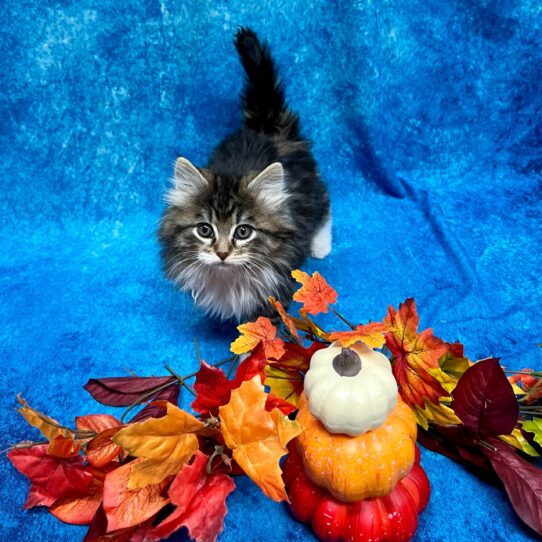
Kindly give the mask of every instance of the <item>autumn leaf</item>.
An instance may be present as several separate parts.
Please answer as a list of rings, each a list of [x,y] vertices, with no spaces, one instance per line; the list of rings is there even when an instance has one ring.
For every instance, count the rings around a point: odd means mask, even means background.
[[[218,407],[228,403],[231,395],[231,390],[239,387],[243,381],[248,380],[259,374],[263,383],[265,376],[264,369],[267,364],[262,343],[260,343],[243,362],[240,363],[237,369],[233,380],[229,380],[222,369],[208,365],[204,360],[201,363],[200,369],[196,375],[196,380],[194,384],[194,389],[196,392],[196,399],[191,403],[191,408],[206,417],[218,415]]]
[[[519,373],[508,378],[513,385],[519,385],[521,386],[520,390],[525,394],[525,401],[527,404],[531,404],[542,398],[542,379],[532,374],[534,371],[531,369],[525,368]]]
[[[284,343],[280,338],[276,338],[276,328],[267,317],[259,317],[256,321],[241,325],[236,328],[242,333],[231,345],[231,351],[236,354],[241,354],[249,352],[261,343],[263,346],[266,358],[272,358],[279,359],[284,353]]]
[[[49,507],[51,505],[58,499],[51,495],[44,489],[42,487],[31,485],[28,493],[27,498],[23,506],[24,509],[30,509],[34,507],[41,506]]]
[[[269,387],[271,393],[275,396],[283,399],[289,402],[295,407],[299,407],[299,397],[303,389],[303,380],[300,372],[286,370],[270,365],[265,368],[266,379],[264,384]]]
[[[134,526],[108,533],[107,517],[106,516],[102,506],[100,506],[97,511],[90,524],[87,532],[82,542],[135,542],[139,539],[132,538],[137,532],[141,533],[142,531],[141,527],[145,527],[146,522],[144,522],[142,526]],[[148,542],[143,539],[145,538],[140,538],[138,542]],[[148,521],[152,521],[152,516]]]
[[[490,447],[482,449],[483,453],[488,457],[495,471],[504,485],[512,505],[519,516],[525,523],[539,534],[542,534],[542,472],[540,468],[529,463],[519,456],[514,449],[492,437],[489,441]]]
[[[516,427],[510,434],[506,435],[499,435],[498,438],[502,441],[510,445],[532,457],[540,457],[540,455],[530,444],[523,434],[520,428]]]
[[[167,414],[167,410],[163,405],[163,401],[167,401],[167,402],[177,406],[180,393],[180,384],[178,383],[166,387],[156,394],[151,403],[146,405],[143,409],[130,420],[130,423],[142,422],[150,418],[161,418]]]
[[[133,476],[132,470],[144,463],[145,459],[137,459],[118,468],[106,474],[103,491],[103,508],[107,517],[108,525],[108,531],[114,531],[134,526],[150,518],[169,502],[169,497],[164,496],[163,492],[170,480],[165,480],[157,484],[151,484],[133,489],[129,488],[129,482]]]
[[[511,385],[504,373],[497,359],[491,358],[476,363],[465,372],[458,382],[452,394],[453,399],[452,408],[468,430],[474,434],[483,438],[509,434],[514,428],[518,419],[519,407]]]
[[[219,534],[223,529],[224,518],[227,512],[226,503],[226,498],[235,489],[235,484],[229,475],[222,473],[207,473],[206,468],[210,457],[198,451],[191,465],[184,465],[173,481],[168,491],[171,503],[176,507],[170,515],[148,533],[148,537],[152,540],[161,540],[167,538],[182,527],[186,527],[190,537],[198,542],[214,542]]]
[[[172,376],[162,377],[141,377],[132,376],[128,377],[109,377],[98,379],[90,379],[84,387],[94,398],[94,399],[102,404],[110,406],[129,406],[143,400],[150,400],[165,386],[176,383],[176,378]]]
[[[85,456],[89,463],[95,467],[103,467],[118,457],[122,453],[122,448],[111,439],[120,431],[120,426],[116,426],[105,430],[89,441],[86,447]]]
[[[385,342],[384,332],[386,328],[383,323],[375,322],[363,325],[358,325],[354,331],[334,332],[329,334],[329,339],[332,341],[338,341],[342,346],[346,348],[360,341],[372,348],[382,348]]]
[[[67,428],[62,427],[56,420],[32,408],[28,404],[21,396],[17,396],[18,401],[22,405],[18,410],[28,423],[39,430],[44,437],[49,441],[48,454],[60,457],[70,457],[78,455],[80,444],[74,440],[74,432]]]
[[[538,445],[542,446],[542,418],[534,417],[532,420],[523,422],[522,426],[523,430],[534,435],[534,440]]]
[[[302,344],[301,338],[295,325],[295,321],[286,311],[281,303],[272,296],[268,298],[271,304],[275,309],[283,322],[292,335],[297,341],[298,343]]]
[[[52,515],[66,523],[77,525],[86,525],[90,524],[102,501],[102,495],[100,491],[96,493],[76,498],[67,498],[56,501],[49,509]]]
[[[305,348],[304,346],[295,343],[285,342],[285,353],[279,361],[269,360],[269,365],[290,371],[297,371],[306,372],[309,368],[311,359],[314,353],[319,350],[327,347],[328,345],[319,341],[313,341],[310,346]]]
[[[437,424],[447,426],[460,424],[461,422],[452,409],[448,406],[442,403],[436,405],[424,398],[424,408],[421,408],[415,404],[412,408],[416,417],[418,424],[422,427],[427,430],[429,426],[429,421],[433,422]]]
[[[78,455],[81,448],[81,442],[77,441],[70,437],[58,436],[49,445],[47,451],[48,454],[60,457],[72,457]]]
[[[437,369],[440,357],[447,351],[446,343],[433,335],[432,329],[426,329],[419,334],[418,330],[419,320],[414,299],[410,298],[400,305],[397,312],[391,305],[384,320],[386,328],[386,344],[394,356],[393,373],[398,383],[402,399],[410,406],[417,406],[421,409],[425,408],[424,397],[434,404],[438,404],[439,398],[448,395],[446,391],[435,377],[429,373],[427,369]]]
[[[196,432],[203,427],[203,423],[190,414],[169,403],[164,402],[164,406],[167,410],[166,416],[159,418],[152,418],[143,422],[131,424],[120,430],[113,438],[113,442],[120,446],[130,454],[143,460],[133,465],[128,484],[129,489],[141,488],[151,484],[157,484],[169,476],[178,472],[183,465],[191,459],[199,447]]]
[[[277,396],[270,392],[267,397],[265,408],[269,412],[275,409],[277,409],[286,416],[297,410],[297,405],[290,401],[283,398]]]
[[[259,377],[255,376],[252,380],[246,381],[237,389],[232,391],[230,402],[219,409],[222,431],[226,444],[233,452],[233,457],[245,472],[262,490],[268,497],[275,501],[288,500],[281,474],[279,463],[280,457],[287,453],[286,442],[301,432],[302,428],[297,422],[289,420],[278,411],[267,412],[265,408],[267,395]]]
[[[88,467],[84,465],[83,458],[79,456],[64,458],[48,455],[46,444],[25,449],[12,449],[7,456],[15,468],[29,479],[32,484],[33,492],[33,498],[41,504],[50,503],[51,499],[57,500],[67,497],[87,496],[93,476]]]
[[[439,359],[439,367],[441,371],[452,379],[457,381],[472,364],[470,360],[464,356],[464,349],[462,344],[458,343],[447,343],[447,349],[443,356]]]
[[[327,313],[329,304],[335,304],[337,297],[337,293],[317,271],[311,277],[307,273],[300,270],[294,270],[291,274],[294,279],[303,286],[293,295],[293,299],[303,304],[303,309],[310,314],[315,315],[321,313]]]
[[[190,407],[197,412],[208,416],[212,413],[217,413],[218,407],[228,402],[230,397],[232,386],[232,381],[228,380],[223,370],[217,367],[211,366],[202,360],[200,368],[196,375],[196,379],[193,387],[196,392],[196,397]]]
[[[101,433],[101,432],[114,427],[119,427],[121,424],[119,420],[112,415],[104,414],[92,414],[94,415],[79,416],[75,418],[77,431],[93,431],[97,434]]]

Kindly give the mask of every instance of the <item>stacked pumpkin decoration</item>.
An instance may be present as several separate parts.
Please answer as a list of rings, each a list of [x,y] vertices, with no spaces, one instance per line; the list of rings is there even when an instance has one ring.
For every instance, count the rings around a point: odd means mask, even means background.
[[[334,344],[313,354],[296,418],[305,429],[289,447],[289,454],[283,466],[283,474],[290,500],[290,509],[297,520],[311,523],[316,536],[323,542],[406,542],[412,538],[417,527],[418,515],[427,505],[430,490],[428,479],[419,462],[419,452],[416,446],[417,425],[413,411],[401,400],[388,358],[363,343],[358,343],[347,349]]]

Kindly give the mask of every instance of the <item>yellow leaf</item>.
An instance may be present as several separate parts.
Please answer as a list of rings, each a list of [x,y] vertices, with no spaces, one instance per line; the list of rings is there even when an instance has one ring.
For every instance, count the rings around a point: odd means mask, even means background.
[[[423,409],[416,405],[414,405],[413,409],[417,419],[418,424],[422,427],[427,430],[429,421],[436,423],[436,424],[445,426],[452,425],[459,425],[461,422],[452,409],[443,403],[436,405],[427,399],[424,399],[424,407]]]
[[[302,429],[298,423],[290,420],[275,410],[269,413],[264,409],[267,397],[259,376],[255,376],[252,380],[245,381],[240,387],[232,391],[230,402],[219,409],[222,431],[226,445],[232,449],[234,458],[244,471],[262,490],[268,497],[275,501],[288,500],[279,463],[280,457],[287,453],[286,443],[299,434]]]
[[[529,443],[525,438],[521,432],[520,428],[515,428],[513,432],[509,435],[501,435],[497,438],[533,457],[539,457],[540,455]]]
[[[165,401],[160,401],[167,409],[167,415],[161,418],[152,418],[143,422],[131,424],[119,431],[112,440],[133,456],[145,459],[132,467],[128,484],[129,489],[141,488],[151,484],[158,484],[167,477],[177,473],[185,463],[191,459],[199,447],[196,432],[203,427],[203,423],[190,414]]]
[[[299,405],[299,395],[303,388],[303,384],[300,373],[296,371],[292,373],[273,366],[267,365],[264,370],[266,375],[265,385],[270,388],[270,392],[276,396],[286,400],[298,408]]]
[[[28,404],[21,396],[17,396],[18,401],[22,405],[18,410],[28,423],[39,430],[44,437],[49,441],[48,454],[60,457],[70,457],[78,454],[80,446],[74,439],[75,434],[72,430],[60,426],[56,420],[32,408]]]

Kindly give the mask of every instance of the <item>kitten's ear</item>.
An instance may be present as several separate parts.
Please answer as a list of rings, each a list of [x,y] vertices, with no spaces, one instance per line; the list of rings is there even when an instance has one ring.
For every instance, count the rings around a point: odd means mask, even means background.
[[[277,209],[284,203],[288,196],[285,183],[283,166],[278,161],[269,166],[260,173],[248,184],[247,189],[253,192],[260,201],[270,209]]]
[[[174,174],[175,189],[186,191],[198,191],[204,188],[208,185],[208,181],[202,174],[190,161],[183,157],[178,157],[175,163]]]
[[[208,186],[208,180],[202,174],[190,161],[183,157],[176,158],[174,169],[174,175],[173,179],[174,187],[170,190],[166,196],[166,200],[171,204],[181,206],[185,204],[190,198],[197,194]]]

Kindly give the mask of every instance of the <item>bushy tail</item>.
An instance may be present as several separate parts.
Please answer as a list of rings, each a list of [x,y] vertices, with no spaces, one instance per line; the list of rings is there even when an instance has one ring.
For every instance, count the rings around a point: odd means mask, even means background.
[[[254,130],[263,132],[270,135],[280,134],[289,139],[299,139],[299,121],[297,116],[289,110],[286,104],[283,87],[280,82],[275,64],[266,43],[261,44],[255,32],[248,28],[240,28],[235,36],[234,43],[239,54],[242,65],[246,73],[246,78],[242,95],[242,105],[245,125]]]

